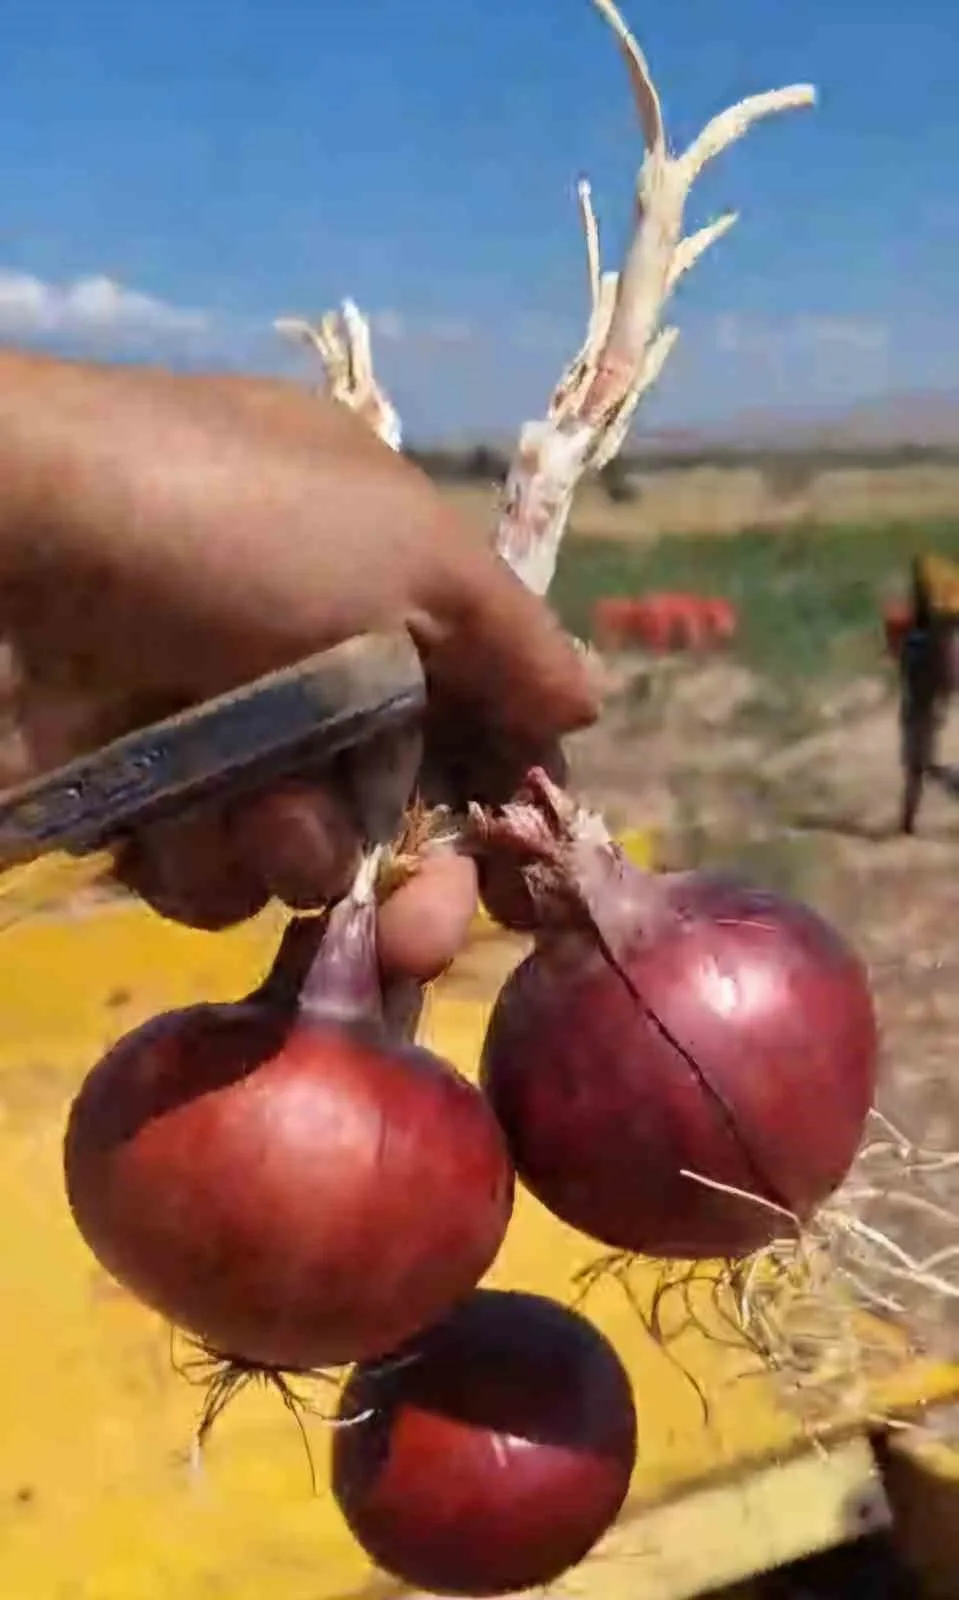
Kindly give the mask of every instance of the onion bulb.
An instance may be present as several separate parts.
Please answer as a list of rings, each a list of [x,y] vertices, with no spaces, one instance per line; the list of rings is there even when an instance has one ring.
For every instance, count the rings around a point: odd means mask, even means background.
[[[346,1522],[372,1561],[409,1587],[452,1595],[495,1595],[546,1585],[583,1559],[615,1520],[627,1493],[636,1451],[636,1422],[629,1380],[612,1346],[586,1319],[552,1301],[531,1294],[479,1291],[446,1319],[378,1368],[356,1368],[341,1397],[340,1420],[353,1423],[333,1433],[333,1491]]]
[[[515,803],[494,818],[474,816],[488,903],[504,922],[537,926],[534,952],[511,974],[493,1010],[483,1050],[481,1080],[508,1138],[517,1173],[554,1215],[612,1248],[666,1258],[741,1257],[808,1219],[843,1180],[856,1154],[876,1087],[877,1031],[869,985],[863,966],[834,929],[806,905],[717,873],[646,874],[630,865],[597,818],[579,810],[541,774],[534,772]]]
[[[212,1351],[238,1362],[299,1372],[374,1357],[405,1340],[469,1293],[497,1255],[512,1209],[512,1171],[501,1132],[484,1097],[445,1062],[386,1029],[377,957],[372,867],[328,917],[291,923],[271,976],[260,990],[241,1003],[197,1005],[155,1018],[119,1041],[85,1080],[71,1109],[65,1142],[65,1183],[75,1223],[102,1266],[133,1294]]]

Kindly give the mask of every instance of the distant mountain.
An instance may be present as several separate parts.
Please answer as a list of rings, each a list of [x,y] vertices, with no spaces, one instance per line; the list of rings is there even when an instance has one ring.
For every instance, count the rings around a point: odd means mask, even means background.
[[[715,450],[744,451],[785,450],[886,451],[907,448],[959,450],[959,391],[942,391],[895,395],[861,403],[839,412],[798,410],[747,410],[715,426],[638,430],[629,440],[628,455],[686,455]]]

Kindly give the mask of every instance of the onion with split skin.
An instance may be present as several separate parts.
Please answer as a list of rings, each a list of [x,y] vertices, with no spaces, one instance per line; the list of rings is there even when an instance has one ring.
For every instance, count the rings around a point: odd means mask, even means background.
[[[377,954],[372,869],[326,918],[291,923],[270,977],[263,988],[239,1004],[199,1005],[158,1017],[119,1041],[86,1079],[71,1109],[64,1152],[67,1196],[79,1231],[104,1268],[142,1301],[217,1354],[267,1368],[300,1371],[376,1357],[433,1321],[471,1291],[497,1255],[512,1209],[512,1171],[501,1131],[484,1097],[445,1062],[386,1029]]]
[[[559,1218],[614,1249],[666,1258],[742,1257],[807,1220],[841,1183],[854,1160],[876,1089],[877,1031],[867,973],[837,932],[808,906],[711,872],[647,875],[626,861],[597,818],[579,810],[541,774],[535,772],[516,802],[494,817],[473,815],[488,904],[504,923],[537,928],[535,950],[511,975],[494,1006],[484,1046],[480,1078],[507,1136],[519,1177]]]
[[[447,1319],[375,1369],[356,1368],[341,1397],[339,1417],[344,1424],[333,1435],[333,1491],[339,1507],[357,1540],[374,1562],[410,1587],[446,1595],[499,1595],[550,1584],[585,1557],[615,1520],[627,1493],[636,1452],[636,1419],[629,1380],[611,1344],[584,1317],[542,1297],[514,1292],[478,1291]]]

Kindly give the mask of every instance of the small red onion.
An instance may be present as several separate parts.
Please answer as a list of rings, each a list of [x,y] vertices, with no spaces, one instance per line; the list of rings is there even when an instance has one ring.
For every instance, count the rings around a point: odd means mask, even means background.
[[[549,1300],[528,1294],[479,1291],[442,1323],[376,1369],[357,1368],[342,1395],[340,1418],[366,1418],[336,1431],[333,1440],[333,1486],[336,1500],[354,1535],[374,1562],[410,1587],[451,1595],[495,1595],[546,1585],[583,1559],[615,1520],[627,1493],[636,1450],[636,1422],[629,1380],[612,1346],[587,1320]]]

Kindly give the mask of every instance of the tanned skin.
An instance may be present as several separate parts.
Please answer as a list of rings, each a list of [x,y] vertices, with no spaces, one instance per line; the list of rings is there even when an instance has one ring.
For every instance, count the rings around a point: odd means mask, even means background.
[[[7,783],[41,772],[111,737],[364,631],[403,624],[414,639],[427,669],[433,713],[520,765],[596,715],[596,699],[583,662],[543,604],[530,595],[416,468],[387,448],[351,413],[296,386],[265,379],[173,375],[163,370],[99,366],[0,351],[0,626],[7,654],[0,781]],[[358,846],[349,810],[336,790],[288,786],[240,809],[199,812],[137,840],[125,864],[126,879],[165,914],[201,927],[222,927],[251,915],[275,892],[294,906],[314,905],[343,887]],[[401,971],[442,966],[464,937],[477,897],[472,864],[450,857],[395,897],[385,941]]]

